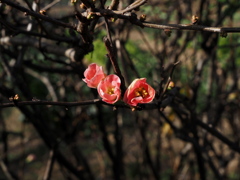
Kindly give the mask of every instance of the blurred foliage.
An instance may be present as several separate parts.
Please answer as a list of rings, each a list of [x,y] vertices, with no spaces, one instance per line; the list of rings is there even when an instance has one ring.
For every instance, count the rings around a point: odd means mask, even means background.
[[[153,55],[149,52],[145,50],[141,49],[141,43],[143,43],[143,42],[139,40],[139,42],[137,41],[128,41],[125,46],[130,55],[130,57],[134,63],[138,72],[139,72],[141,77],[146,77],[148,80],[151,76],[152,78],[152,73],[155,68],[156,64],[156,60]]]
[[[106,48],[102,40],[105,35],[106,37],[106,35],[104,31],[99,31],[101,32],[97,33],[95,39],[93,43],[94,47],[94,50],[85,56],[85,60],[87,64],[94,63],[96,63],[102,66],[104,66],[106,64],[107,58],[106,56],[107,52]]]

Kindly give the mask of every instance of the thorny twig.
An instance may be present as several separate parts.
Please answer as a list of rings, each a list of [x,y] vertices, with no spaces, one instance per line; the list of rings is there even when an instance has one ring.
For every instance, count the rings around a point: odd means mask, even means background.
[[[116,17],[122,19],[128,20],[133,24],[137,25],[141,27],[145,27],[165,30],[163,29],[178,30],[184,30],[201,31],[205,31],[219,33],[223,34],[228,33],[233,33],[240,32],[240,28],[238,27],[211,27],[202,25],[184,24],[157,24],[149,22],[143,22],[141,21],[131,14],[122,14],[125,12],[131,11],[131,10],[136,8],[145,3],[145,0],[139,2],[142,2],[138,4],[132,3],[135,4],[129,7],[131,8],[126,8],[125,10],[119,11],[113,11],[109,9],[100,9],[94,8],[94,12],[91,13],[99,16],[112,17]],[[41,14],[35,12],[21,6],[8,0],[1,0],[1,2],[13,7],[27,14],[52,23],[63,27],[68,28],[75,30],[76,30],[76,26],[71,25],[73,24],[63,23],[63,22]]]

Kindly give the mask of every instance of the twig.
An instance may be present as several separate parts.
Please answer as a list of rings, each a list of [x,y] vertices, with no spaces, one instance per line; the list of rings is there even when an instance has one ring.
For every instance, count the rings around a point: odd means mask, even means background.
[[[123,154],[123,142],[122,125],[122,117],[117,110],[114,111],[115,121],[115,129],[114,133],[115,141],[115,151],[116,153],[114,161],[114,169],[116,180],[119,179],[119,180],[122,179],[124,173]]]
[[[229,148],[239,153],[240,153],[240,147],[236,144],[238,143],[234,143],[220,133],[215,129],[212,127],[204,123],[199,120],[194,121],[198,124],[196,125],[199,126],[206,130],[215,137],[216,137],[224,143],[229,146]]]
[[[162,30],[166,29],[175,30],[182,30],[201,31],[211,32],[220,33],[233,33],[240,32],[240,27],[212,27],[201,25],[183,24],[158,24],[150,22],[143,22],[141,21],[135,16],[127,14],[125,15],[117,11],[112,11],[104,9],[99,9],[95,11],[94,14],[101,16],[106,16],[119,17],[117,18],[128,20],[133,24],[137,25],[141,27],[145,27],[157,29],[162,29]]]
[[[8,170],[7,166],[6,165],[3,161],[4,160],[0,159],[0,166],[5,176],[6,176],[7,180],[14,180],[14,178],[13,178]]]
[[[36,12],[30,10],[26,8],[15,3],[8,0],[1,0],[1,2],[6,4],[21,11],[26,13],[26,15],[30,15],[46,21],[49,22],[56,24],[60,26],[72,29],[76,30],[75,29],[75,27],[73,25],[66,23],[61,22],[63,21],[59,21],[57,20],[44,15],[42,15]]]
[[[110,43],[109,39],[106,37],[105,36],[103,40],[104,42],[108,52],[108,56],[112,64],[114,71],[119,77],[121,80],[121,87],[122,93],[123,95],[126,89],[124,77],[122,75],[121,71],[114,55],[113,48]]]
[[[71,140],[67,140],[67,143],[70,148],[71,152],[75,158],[76,160],[78,165],[82,167],[82,173],[83,171],[87,180],[94,180],[94,176],[90,167],[89,162],[82,152],[80,148],[77,147],[77,143],[76,139],[79,139],[77,138],[76,137],[77,136],[72,135],[71,137]],[[73,136],[74,136],[73,138],[72,136]]]
[[[62,0],[56,0],[52,2],[40,10],[48,10],[49,9],[61,1]]]
[[[129,20],[131,23],[137,25],[141,27],[146,27],[150,28],[159,29],[181,30],[202,31],[212,32],[219,33],[233,33],[240,32],[240,28],[238,27],[212,27],[200,25],[184,24],[157,24],[149,22],[143,22],[139,20],[136,16],[133,16],[128,14],[124,15],[123,13],[131,10],[136,8],[145,3],[145,0],[141,0],[143,1],[139,1],[138,0],[139,4],[135,4],[124,10],[120,11],[113,11],[109,9],[100,9],[94,8],[94,10],[93,14],[95,14],[99,16],[116,17],[123,19]],[[19,5],[8,0],[1,0],[2,3],[6,3],[8,5],[21,11],[27,13],[25,14],[30,15],[46,21],[49,22],[56,24],[63,27],[68,28],[75,30],[76,30],[76,27],[70,24],[66,23],[64,23],[55,19],[40,14],[25,8]]]
[[[55,91],[53,86],[49,80],[49,78],[40,74],[33,70],[28,68],[25,68],[25,72],[29,74],[42,82],[46,87],[47,88],[50,95],[53,101],[58,101],[58,99]]]
[[[41,43],[42,49],[46,52],[62,56],[65,56],[69,58],[72,62],[76,62],[78,58],[77,57],[78,55],[82,57],[84,52],[79,49],[77,52],[75,48],[67,48],[58,46],[54,46],[47,43]],[[1,38],[0,39],[0,45],[21,45],[30,46],[34,47],[38,49],[39,48],[39,44],[37,40],[33,38],[27,38],[9,37],[3,37]]]
[[[107,104],[105,103],[99,99],[89,100],[90,101],[73,102],[63,102],[47,101],[42,100],[34,99],[31,101],[21,101],[17,103],[17,106],[21,106],[32,105],[30,106],[35,105],[52,105],[56,106],[71,107],[78,106],[89,105],[98,103]],[[0,108],[15,107],[16,105],[12,102],[10,103],[0,103]]]
[[[85,0],[81,0],[84,5],[88,8],[94,9],[95,7],[93,3],[91,2],[93,1]]]
[[[164,88],[162,93],[161,94],[159,99],[160,99],[161,102],[162,100],[163,95],[166,93],[166,92],[170,82],[171,82],[173,74],[175,67],[181,62],[179,61],[175,63],[174,63],[169,76]]]
[[[109,9],[112,10],[116,10],[119,4],[119,0],[112,0],[110,6],[109,4]]]
[[[147,2],[147,0],[137,0],[128,6],[123,10],[117,11],[113,11],[118,14],[123,14],[127,12],[131,11],[137,8],[139,8],[139,7]]]
[[[113,151],[112,150],[110,143],[108,139],[108,134],[106,130],[105,124],[102,116],[103,112],[102,111],[102,107],[97,104],[96,106],[97,108],[98,118],[98,122],[99,128],[102,134],[102,137],[103,145],[109,157],[114,164],[114,162],[115,156]]]
[[[46,168],[44,175],[43,180],[50,180],[51,178],[52,171],[55,159],[54,150],[51,150],[49,154],[49,157]]]
[[[62,74],[78,74],[78,72],[76,72],[73,70],[69,68],[54,68],[46,66],[42,66],[37,64],[32,64],[34,63],[27,61],[29,62],[24,62],[24,66],[28,67],[36,71],[41,72],[57,73]],[[70,66],[66,63],[62,62],[55,62],[54,60],[54,63],[60,63],[65,65],[66,66]]]
[[[149,146],[148,141],[146,137],[146,124],[144,124],[144,122],[142,118],[138,118],[137,116],[136,122],[137,120],[137,125],[139,129],[142,140],[142,143],[141,141],[143,148],[142,147],[143,151],[143,152],[146,158],[146,160],[156,180],[159,180],[160,179],[158,169],[157,171],[154,165],[153,160],[152,160]]]

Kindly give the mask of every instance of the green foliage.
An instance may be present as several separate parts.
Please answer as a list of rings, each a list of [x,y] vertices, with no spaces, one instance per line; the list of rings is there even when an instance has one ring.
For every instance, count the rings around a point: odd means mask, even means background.
[[[228,59],[230,55],[229,50],[230,50],[229,37],[227,38],[219,38],[218,45],[219,49],[218,47],[217,54],[218,60],[221,66],[221,67],[225,67],[227,63],[227,59]]]
[[[133,162],[128,164],[128,168],[126,168],[127,170],[127,175],[129,179],[134,179],[139,176],[139,172],[141,172],[141,174],[144,174],[145,172],[141,170],[141,168],[138,162]]]
[[[240,64],[240,49],[238,47],[239,42],[240,44],[240,39],[238,35],[234,34],[231,34],[227,36],[229,37],[223,38],[219,38],[218,45],[217,56],[218,60],[220,63],[221,67],[225,69],[229,64],[229,62],[228,60],[233,57],[231,57],[231,53],[235,53],[233,55],[234,58],[236,58],[236,64],[239,68]]]
[[[89,63],[98,63],[96,64],[104,66],[106,63],[106,59],[107,59],[106,57],[107,51],[102,39],[105,34],[102,32],[100,32],[95,39],[93,43],[94,47],[94,49],[91,53],[87,54],[84,58],[86,59],[84,59],[87,63],[91,64]]]
[[[210,62],[206,63],[209,65],[204,66],[204,68],[202,74],[201,82],[206,82],[204,83],[200,83],[200,85],[197,98],[197,102],[198,106],[197,107],[197,111],[199,112],[204,108],[205,108],[206,103],[208,96],[207,98],[208,90],[209,87],[207,86],[209,85],[208,81],[209,73],[208,69]]]
[[[141,49],[138,44],[139,44],[138,41],[132,42],[133,41],[128,41],[126,44],[126,48],[128,51],[130,55],[130,57],[134,63],[135,66],[139,73],[141,77],[151,78],[152,77],[151,74],[154,69],[155,69],[156,63],[155,57],[149,52]]]
[[[229,180],[239,180],[240,178],[240,177],[239,173],[230,173],[228,177]]]
[[[189,80],[189,72],[186,66],[181,66],[177,72],[173,74],[173,79],[180,80],[180,82],[184,84],[188,82],[189,82],[190,78]]]

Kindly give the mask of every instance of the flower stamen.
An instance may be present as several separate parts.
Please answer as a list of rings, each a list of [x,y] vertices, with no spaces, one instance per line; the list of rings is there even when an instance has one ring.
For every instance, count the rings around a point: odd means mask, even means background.
[[[114,94],[114,88],[108,88],[107,93],[107,94],[111,95]]]
[[[144,99],[148,94],[148,92],[142,87],[138,88],[137,88],[135,92],[135,96],[137,97],[142,96]]]

